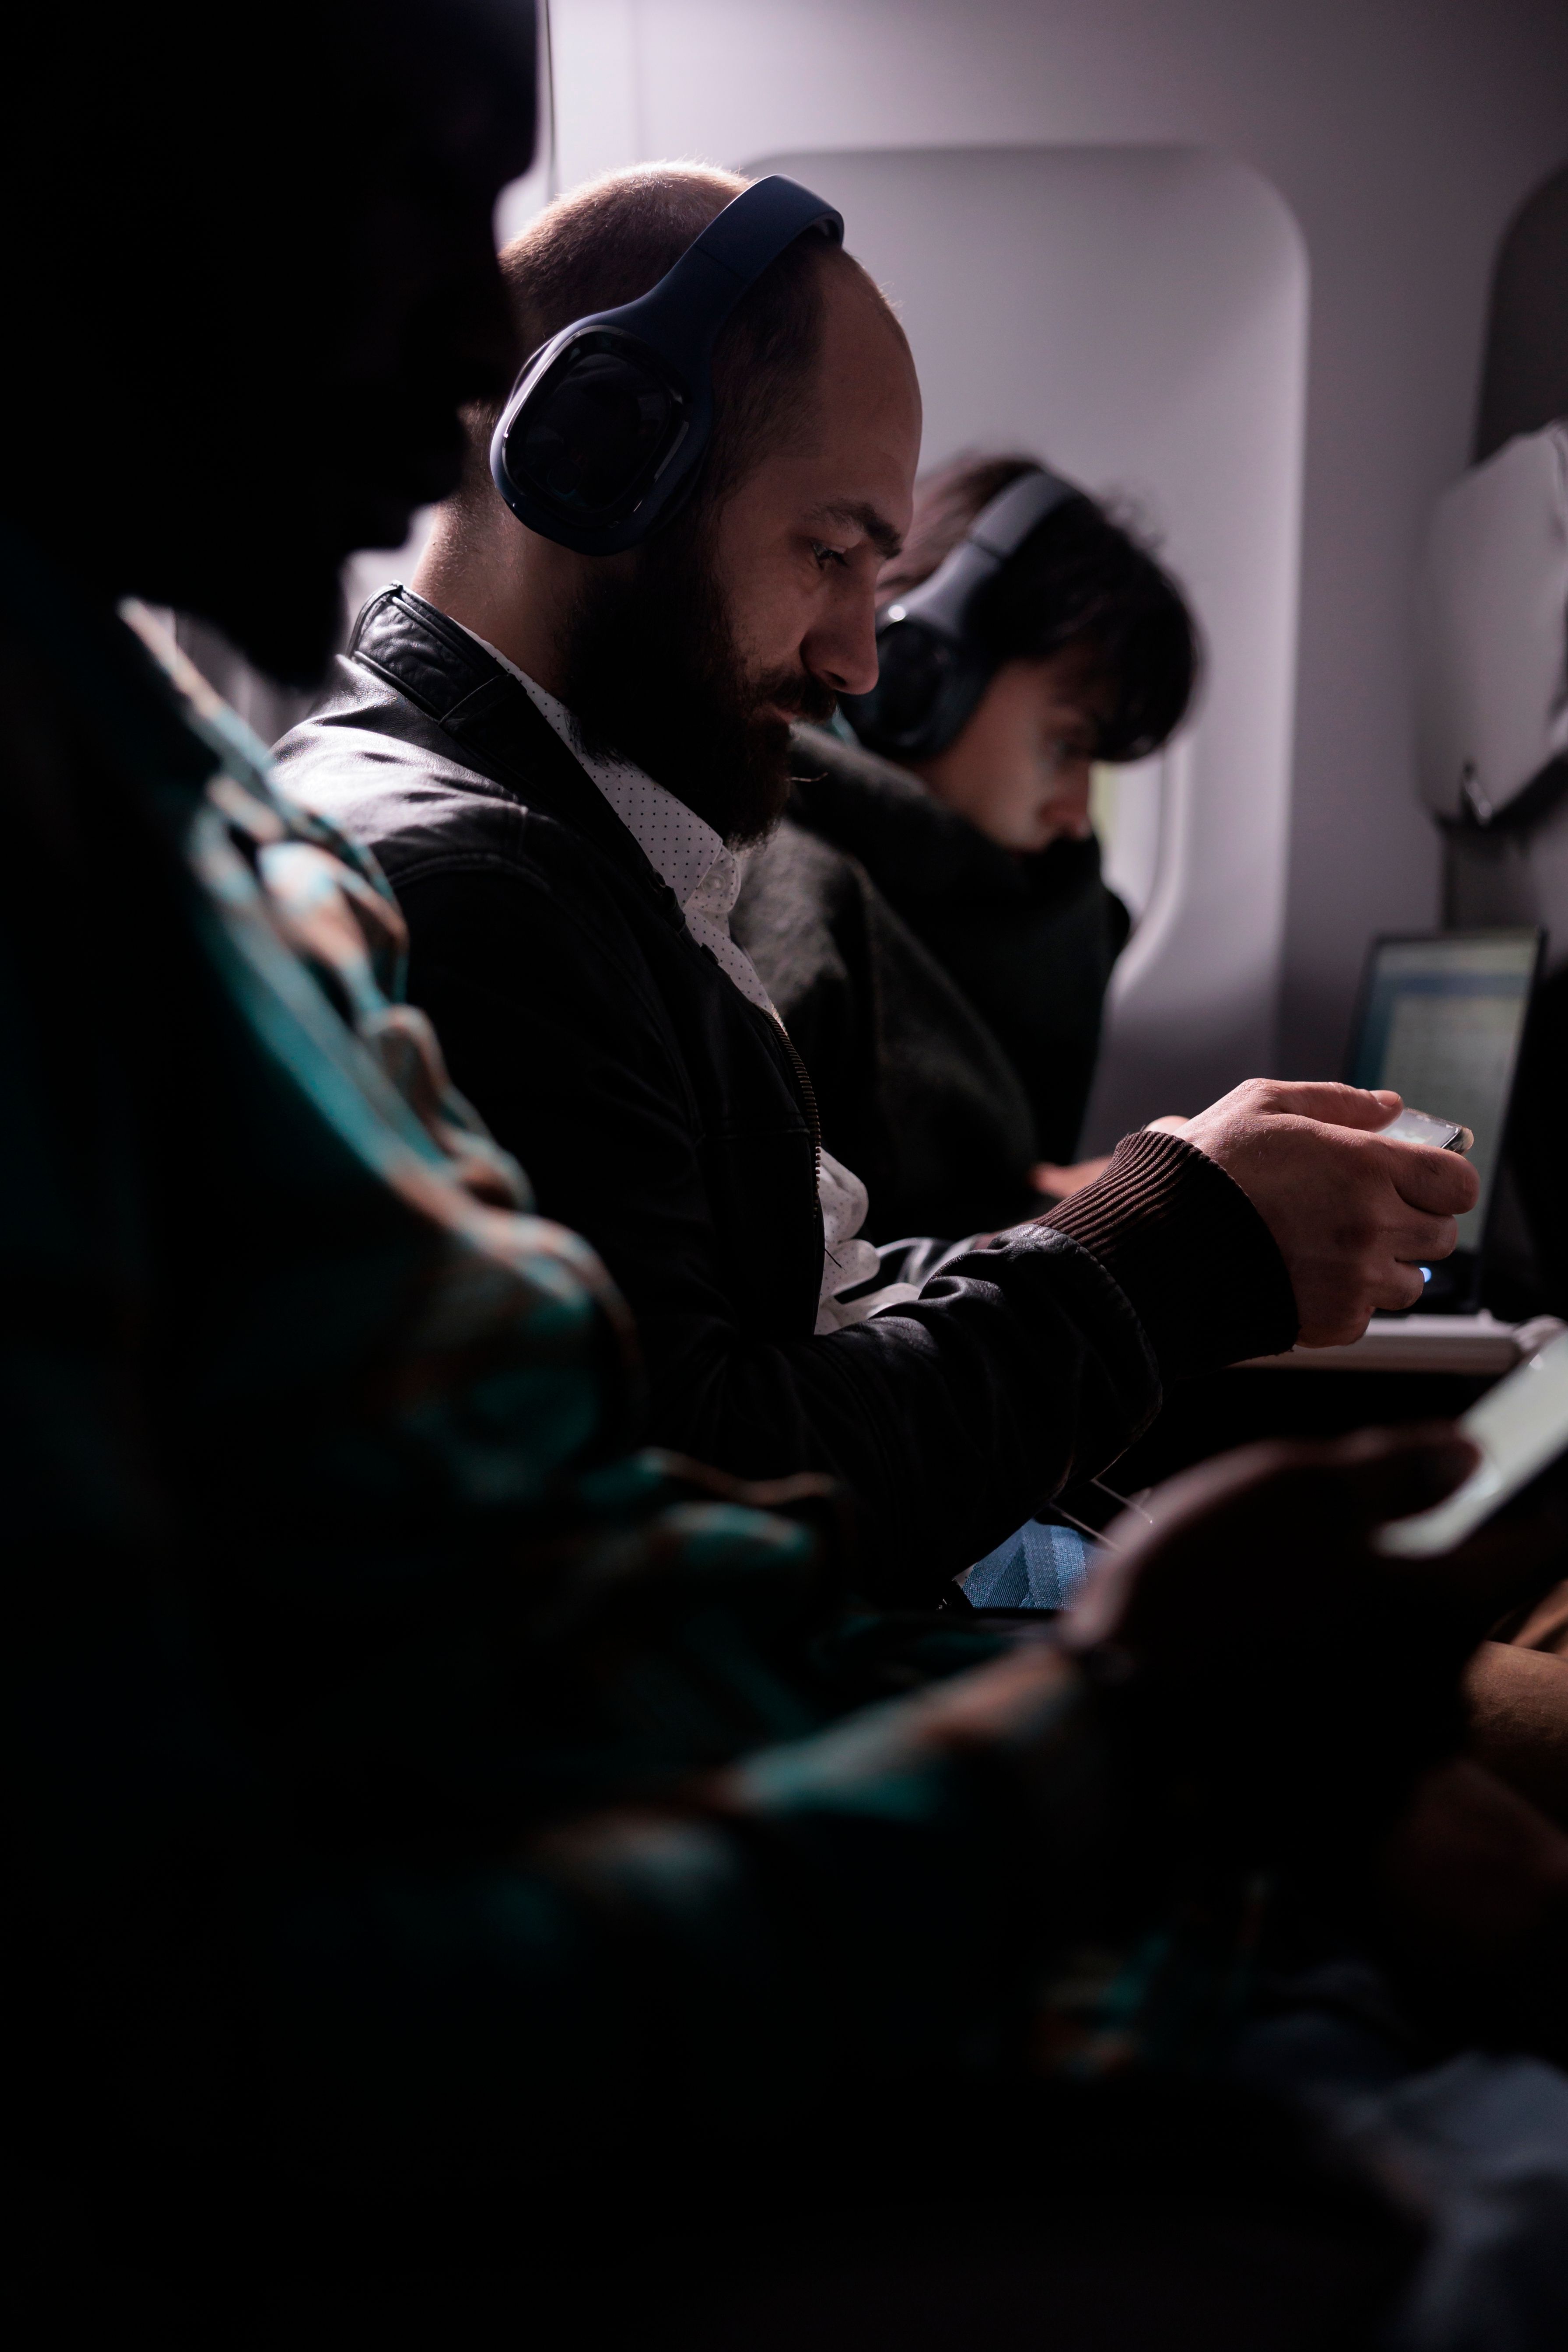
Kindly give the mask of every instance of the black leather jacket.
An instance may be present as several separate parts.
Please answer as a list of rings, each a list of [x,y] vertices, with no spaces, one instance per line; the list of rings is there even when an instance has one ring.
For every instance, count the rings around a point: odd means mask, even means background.
[[[813,1336],[822,1260],[812,1104],[790,1045],[692,940],[675,900],[600,793],[513,678],[442,614],[400,587],[367,605],[327,696],[279,747],[283,781],[371,847],[392,882],[411,929],[410,997],[435,1019],[457,1083],[528,1171],[542,1212],[587,1234],[635,1309],[648,1373],[647,1437],[754,1478],[821,1468],[842,1476],[865,1504],[864,1584],[882,1599],[927,1600],[1072,1478],[1104,1468],[1149,1422],[1170,1373],[1290,1344],[1296,1318],[1285,1267],[1249,1202],[1212,1162],[1170,1137],[1134,1138],[1082,1215],[1088,1244],[1072,1238],[1074,1204],[949,1264],[909,1306],[828,1336]]]

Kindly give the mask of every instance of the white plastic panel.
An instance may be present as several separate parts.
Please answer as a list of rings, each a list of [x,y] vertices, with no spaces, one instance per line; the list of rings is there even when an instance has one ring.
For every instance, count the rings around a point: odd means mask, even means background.
[[[1445,493],[1431,518],[1418,589],[1416,664],[1418,771],[1426,803],[1444,817],[1458,818],[1466,801],[1484,824],[1517,796],[1547,764],[1568,750],[1568,424],[1517,437]]]
[[[1140,921],[1151,902],[1158,877],[1166,763],[1163,751],[1146,761],[1118,766],[1097,765],[1093,771],[1090,817],[1101,844],[1102,871],[1110,887],[1121,898],[1135,923]]]
[[[926,401],[924,465],[970,446],[1037,452],[1092,489],[1127,499],[1192,593],[1209,647],[1209,678],[1199,714],[1161,764],[1158,868],[1142,921],[1118,973],[1104,1057],[1084,1142],[1091,1149],[1150,1115],[1197,1108],[1241,1077],[1270,1067],[1284,911],[1307,319],[1306,269],[1300,240],[1284,203],[1256,173],[1226,158],[1173,148],[1066,147],[782,154],[755,162],[805,180],[843,209],[848,242],[897,302],[913,347]]]

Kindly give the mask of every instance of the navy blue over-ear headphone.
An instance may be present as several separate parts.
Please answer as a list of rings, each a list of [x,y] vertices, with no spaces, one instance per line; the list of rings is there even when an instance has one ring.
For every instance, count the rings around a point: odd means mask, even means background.
[[[956,740],[999,666],[998,657],[974,634],[973,613],[980,593],[1040,523],[1064,502],[1087,495],[1041,466],[1014,480],[985,506],[963,539],[929,579],[889,605],[879,619],[877,635],[879,672],[877,685],[866,695],[842,697],[842,708],[858,740],[889,759],[931,757]]]
[[[769,175],[745,190],[722,210],[659,282],[637,301],[579,320],[556,335],[527,362],[513,388],[490,443],[491,474],[503,499],[527,528],[581,553],[607,555],[635,546],[672,518],[691,488],[710,436],[712,417],[711,353],[716,334],[745,291],[791,243],[810,230],[842,243],[842,216],[823,200],[783,175]]]

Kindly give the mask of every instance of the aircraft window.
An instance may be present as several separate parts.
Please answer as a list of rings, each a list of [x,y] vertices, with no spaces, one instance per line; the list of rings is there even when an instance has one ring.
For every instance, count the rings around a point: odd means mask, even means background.
[[[1158,869],[1164,760],[1163,754],[1125,767],[1096,763],[1091,779],[1090,817],[1101,845],[1102,867],[1107,882],[1126,905],[1136,927],[1151,901]]]

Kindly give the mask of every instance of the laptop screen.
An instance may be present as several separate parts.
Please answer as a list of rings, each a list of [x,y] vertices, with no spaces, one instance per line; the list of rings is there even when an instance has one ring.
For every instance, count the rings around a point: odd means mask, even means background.
[[[1395,1088],[1408,1107],[1469,1126],[1476,1139],[1470,1158],[1481,1182],[1478,1206],[1458,1220],[1458,1248],[1474,1252],[1480,1248],[1538,955],[1540,934],[1524,929],[1380,940],[1373,949],[1351,1065],[1350,1081],[1358,1087]]]

